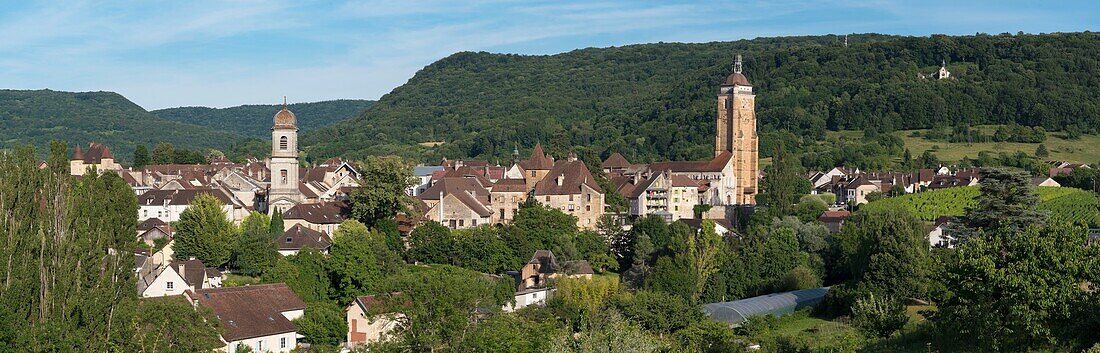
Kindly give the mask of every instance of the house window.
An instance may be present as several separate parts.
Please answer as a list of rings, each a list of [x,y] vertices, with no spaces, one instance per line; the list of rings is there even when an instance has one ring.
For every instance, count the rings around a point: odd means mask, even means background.
[[[287,341],[286,337],[281,337],[280,340],[280,348],[286,348],[287,346]]]
[[[549,203],[550,201],[550,197],[548,194],[545,198],[545,202]]]
[[[472,219],[471,221],[471,225],[472,227],[476,227],[477,225],[477,219]]]
[[[574,201],[574,195],[570,194],[569,197],[569,201]]]
[[[173,290],[174,288],[174,282],[170,281],[166,283],[166,289],[169,290]]]
[[[535,171],[531,171],[530,174],[530,175],[533,179],[536,175],[536,172]]]
[[[288,182],[288,171],[284,169],[285,170],[280,170],[281,179],[281,183],[285,186]]]
[[[517,202],[517,198],[516,196],[512,196],[512,203],[516,203]]]
[[[591,211],[591,205],[586,205],[586,211]]]
[[[287,237],[289,238],[286,238],[286,243],[290,243],[292,242],[292,238],[291,237]]]
[[[457,221],[459,222],[458,223],[459,227],[464,227],[464,221],[465,220],[461,219]]]
[[[262,340],[258,340],[256,343],[255,348],[255,352],[263,352],[264,350],[263,346],[263,342]]]
[[[454,229],[457,228],[457,221],[452,219],[452,220],[449,221],[450,227],[450,228]]]
[[[288,148],[288,140],[287,136],[284,136],[280,137],[280,143],[279,143],[281,151],[282,150],[287,150]]]
[[[505,218],[506,212],[505,214],[505,209],[501,208],[499,211],[500,216],[502,219]]]
[[[574,210],[574,206],[573,204],[569,204],[568,206],[568,210],[569,212],[573,212]]]
[[[586,200],[587,202],[591,202],[592,200],[592,196],[591,194],[587,194],[586,196]]]

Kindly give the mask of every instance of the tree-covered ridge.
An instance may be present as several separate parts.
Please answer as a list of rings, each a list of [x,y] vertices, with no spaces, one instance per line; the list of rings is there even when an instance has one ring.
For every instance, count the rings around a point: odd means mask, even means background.
[[[191,107],[170,108],[151,111],[154,115],[169,120],[213,128],[222,131],[227,131],[244,136],[260,138],[270,138],[271,118],[280,109],[282,105],[242,105],[228,108]],[[298,117],[298,127],[303,131],[309,131],[357,116],[371,106],[375,102],[367,100],[341,99],[328,101],[290,104],[288,108]]]
[[[207,128],[158,118],[119,94],[111,92],[65,92],[49,90],[0,90],[0,149],[11,149],[23,145],[33,145],[40,151],[46,151],[50,140],[67,141],[70,147],[75,144],[86,145],[90,142],[103,143],[111,149],[116,158],[127,162],[138,144],[153,145],[159,142],[166,142],[191,148],[209,148],[230,149],[241,137]]]
[[[696,44],[666,43],[584,49],[550,56],[531,56],[460,52],[426,67],[404,85],[382,97],[379,103],[357,118],[306,135],[304,145],[311,146],[315,156],[389,154],[428,159],[440,157],[507,157],[515,146],[530,146],[541,140],[563,153],[568,146],[586,146],[602,156],[616,151],[644,160],[707,158],[711,152],[714,132],[715,96],[737,53],[745,56],[745,70],[758,95],[757,110],[762,134],[787,129],[807,139],[819,139],[827,129],[879,128],[885,130],[941,127],[959,124],[1015,123],[1058,131],[1072,128],[1086,132],[1100,130],[1099,81],[1089,70],[1100,64],[1100,36],[1084,33],[910,37],[853,35],[845,48],[836,36],[770,38]],[[934,72],[945,59],[953,78],[944,80],[918,78]],[[432,149],[415,144],[435,141],[446,142]]]

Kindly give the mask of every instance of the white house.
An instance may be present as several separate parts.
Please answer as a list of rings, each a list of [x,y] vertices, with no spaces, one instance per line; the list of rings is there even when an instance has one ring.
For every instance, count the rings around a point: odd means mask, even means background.
[[[552,295],[555,290],[553,287],[538,287],[518,290],[515,294],[515,302],[506,304],[501,308],[505,312],[512,312],[531,305],[544,305],[546,302]]]
[[[303,317],[306,304],[284,283],[268,284],[221,288],[201,289],[185,293],[193,305],[199,305],[209,308],[215,313],[225,329],[222,339],[226,344],[224,350],[234,352],[244,347],[248,347],[254,352],[291,352],[296,350],[300,336],[292,320]]]
[[[394,314],[389,310],[380,310],[383,301],[372,295],[358,297],[344,309],[346,317],[348,329],[346,340],[348,347],[353,347],[386,339],[388,335],[396,326],[401,314]]]
[[[245,208],[243,204],[220,189],[186,189],[182,190],[151,190],[138,197],[138,222],[153,218],[157,218],[168,223],[178,221],[182,212],[188,208],[196,197],[204,193],[212,195],[220,201],[228,219],[238,222],[243,218]]]
[[[156,297],[180,295],[189,290],[194,290],[220,287],[222,275],[220,271],[212,268],[207,268],[200,260],[175,261],[165,266],[157,266],[152,259],[147,259],[147,265],[135,269],[139,276],[137,285],[139,294],[143,297]]]
[[[932,229],[928,235],[929,242],[931,247],[947,247],[949,248],[953,246],[950,241],[950,237],[945,233],[950,225],[954,220],[953,218],[945,216],[937,218]]]

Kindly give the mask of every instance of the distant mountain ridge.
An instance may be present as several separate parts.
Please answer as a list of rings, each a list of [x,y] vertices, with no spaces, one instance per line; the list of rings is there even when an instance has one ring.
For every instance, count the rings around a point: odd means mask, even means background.
[[[582,49],[554,55],[523,55],[459,52],[426,66],[360,116],[303,135],[303,146],[315,160],[338,155],[348,158],[393,154],[424,161],[436,161],[441,157],[507,160],[517,146],[524,156],[538,140],[559,158],[576,146],[579,153],[604,157],[615,151],[631,157],[631,162],[704,159],[713,154],[717,86],[729,75],[736,53],[745,57],[745,74],[755,89],[762,158],[767,156],[781,140],[789,149],[825,139],[825,130],[949,128],[959,125],[1015,124],[1089,133],[1100,131],[1100,81],[1094,68],[1100,67],[1100,36],[1093,32],[1073,33],[906,37],[871,34],[814,36],[770,38],[710,43],[665,43]],[[949,80],[928,78],[945,61],[952,74]]]
[[[228,149],[242,140],[241,136],[196,125],[186,124],[157,117],[121,95],[113,92],[68,92],[49,90],[0,90],[0,149],[10,149],[25,145],[34,145],[39,155],[44,155],[50,142],[54,140],[65,141],[71,150],[76,143],[86,147],[90,141],[106,144],[119,160],[129,161],[137,144],[144,144],[151,149],[157,142],[167,142],[177,146],[195,149],[205,148]]]
[[[271,117],[280,109],[282,105],[242,105],[228,108],[191,107],[168,108],[151,111],[154,115],[169,120],[213,128],[217,130],[232,132],[247,137],[270,138]],[[320,102],[288,104],[288,108],[298,117],[299,128],[304,132],[309,131],[360,115],[375,102],[368,100],[341,99]]]

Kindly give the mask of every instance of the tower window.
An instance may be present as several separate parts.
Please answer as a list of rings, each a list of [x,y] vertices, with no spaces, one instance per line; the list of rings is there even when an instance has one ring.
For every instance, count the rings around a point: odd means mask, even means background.
[[[288,148],[288,140],[287,136],[284,136],[280,137],[280,143],[279,143],[281,151],[282,150],[287,150]]]
[[[281,183],[285,185],[286,184],[288,184],[288,171],[284,169],[280,171],[281,177]]]

